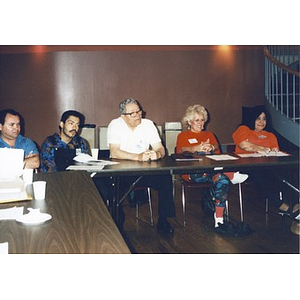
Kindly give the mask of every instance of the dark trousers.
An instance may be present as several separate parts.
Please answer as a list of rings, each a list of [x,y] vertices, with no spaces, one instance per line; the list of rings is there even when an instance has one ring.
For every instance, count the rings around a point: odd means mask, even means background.
[[[163,220],[170,217],[175,217],[175,206],[173,196],[173,184],[171,175],[148,175],[143,177],[135,186],[142,187],[149,187],[158,191],[158,210],[159,218]],[[113,182],[112,178],[108,178],[94,177],[94,182],[104,201],[105,200],[111,201],[113,196],[113,188],[112,186]],[[136,176],[121,176],[120,181],[119,191],[121,198],[130,186],[138,177]]]
[[[153,189],[158,191],[158,213],[160,219],[165,219],[171,217],[175,217],[175,208],[173,196],[173,184],[171,175],[148,175],[150,176],[145,176],[138,182],[136,186],[141,187],[149,187]],[[124,191],[139,177],[134,177],[128,176],[130,177],[121,177],[120,184],[120,189]]]

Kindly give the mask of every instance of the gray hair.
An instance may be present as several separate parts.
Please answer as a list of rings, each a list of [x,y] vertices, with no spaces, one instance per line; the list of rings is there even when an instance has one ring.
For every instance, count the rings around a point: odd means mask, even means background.
[[[125,113],[126,109],[126,105],[133,103],[137,105],[138,105],[139,109],[140,107],[140,105],[138,101],[132,98],[128,98],[120,102],[119,106],[119,110],[121,114]]]
[[[187,128],[189,128],[190,127],[189,122],[194,119],[194,114],[197,113],[203,116],[205,123],[208,119],[208,114],[206,109],[202,106],[198,104],[196,104],[188,107],[182,120],[183,126]]]

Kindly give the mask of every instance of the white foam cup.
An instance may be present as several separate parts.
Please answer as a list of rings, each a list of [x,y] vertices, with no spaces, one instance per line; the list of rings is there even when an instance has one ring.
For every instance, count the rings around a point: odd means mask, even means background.
[[[34,197],[37,200],[43,200],[45,199],[46,187],[46,181],[36,181],[32,183],[34,184],[33,185]]]
[[[27,184],[32,184],[33,180],[33,169],[23,169],[23,173],[22,174],[23,180],[25,183],[25,184],[29,185]]]
[[[98,160],[98,156],[99,150],[98,148],[92,148],[91,151],[93,159]]]

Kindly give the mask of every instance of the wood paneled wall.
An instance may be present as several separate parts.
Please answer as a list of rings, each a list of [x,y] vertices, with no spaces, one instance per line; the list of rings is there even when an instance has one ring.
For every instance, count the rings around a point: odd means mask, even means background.
[[[222,143],[232,142],[231,135],[241,120],[241,106],[251,106],[264,103],[264,59],[262,46],[232,47],[185,46],[145,47],[139,46],[123,47],[103,46],[78,48],[70,46],[66,48],[51,46],[35,51],[17,51],[18,47],[11,48],[0,46],[0,108],[13,108],[19,111],[25,119],[25,134],[40,145],[45,137],[57,131],[61,114],[68,109],[77,109],[85,115],[87,123],[105,126],[114,118],[119,116],[118,107],[119,102],[128,97],[133,97],[140,101],[147,116],[160,126],[167,121],[180,121],[186,108],[190,105],[197,103],[204,105],[210,113],[210,122],[207,129],[213,131]]]

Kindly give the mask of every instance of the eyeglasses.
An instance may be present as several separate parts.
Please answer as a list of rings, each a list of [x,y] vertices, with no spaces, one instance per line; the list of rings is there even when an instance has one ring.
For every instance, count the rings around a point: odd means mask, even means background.
[[[142,114],[142,110],[140,109],[134,112],[128,113],[122,113],[122,115],[128,115],[133,118],[134,117],[137,115],[141,115]]]

